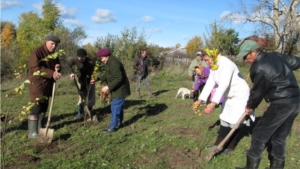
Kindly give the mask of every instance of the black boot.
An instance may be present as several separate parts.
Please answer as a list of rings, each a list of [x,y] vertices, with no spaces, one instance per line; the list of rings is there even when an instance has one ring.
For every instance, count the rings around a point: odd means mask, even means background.
[[[253,157],[249,155],[247,155],[247,162],[246,167],[240,168],[241,167],[236,167],[236,169],[258,169],[260,162],[261,158],[259,157]]]
[[[285,160],[279,159],[275,158],[277,157],[271,156],[271,161],[270,168],[269,168],[268,167],[264,169],[268,169],[283,169],[285,164]]]
[[[29,115],[28,118],[28,138],[30,138],[37,139],[38,137],[38,117],[35,115]]]
[[[198,101],[199,91],[200,90],[195,90],[193,93],[193,100],[194,102]]]
[[[214,144],[212,145],[206,146],[206,148],[211,150],[216,148],[224,138],[219,136],[220,135],[218,135],[216,140]]]

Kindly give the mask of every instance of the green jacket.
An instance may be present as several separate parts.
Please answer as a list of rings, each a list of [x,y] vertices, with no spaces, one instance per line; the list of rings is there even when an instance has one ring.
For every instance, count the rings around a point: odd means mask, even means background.
[[[106,64],[105,68],[105,72],[101,78],[100,76],[101,83],[107,83],[108,86],[111,94],[111,98],[113,99],[120,98],[124,98],[130,95],[131,94],[130,90],[130,86],[129,81],[127,77],[126,72],[123,65],[117,58],[113,56],[109,56],[109,58]]]

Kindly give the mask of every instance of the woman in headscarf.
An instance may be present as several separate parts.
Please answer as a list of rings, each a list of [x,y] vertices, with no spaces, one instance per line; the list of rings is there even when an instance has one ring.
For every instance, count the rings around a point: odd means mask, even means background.
[[[200,92],[201,93],[205,85],[207,80],[210,73],[210,71],[208,67],[200,66],[195,66],[194,69],[195,72],[197,76],[196,75],[195,83],[193,87],[194,87],[192,91],[195,92],[193,91],[199,90]]]
[[[215,88],[215,93],[211,99],[211,103],[209,103],[204,111],[205,114],[210,114],[219,103],[223,95],[225,96],[225,100],[224,100],[219,118],[220,118],[220,128],[219,133],[216,140],[214,144],[210,146],[207,146],[207,148],[212,149],[216,147],[226,136],[238,121],[241,116],[243,115],[248,98],[250,89],[240,73],[238,67],[231,60],[226,57],[221,55],[218,49],[211,49],[205,48],[204,61],[209,65],[210,69],[210,74],[203,90],[200,95],[196,104],[200,105],[202,102],[207,100],[211,93],[214,88]],[[227,154],[233,151],[237,140],[239,130],[238,128],[228,141],[227,148],[221,153]],[[214,87],[218,85],[217,89]]]

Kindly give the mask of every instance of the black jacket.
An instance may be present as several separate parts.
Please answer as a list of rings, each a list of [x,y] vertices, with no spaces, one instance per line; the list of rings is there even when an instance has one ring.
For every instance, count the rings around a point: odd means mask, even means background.
[[[81,90],[87,90],[87,84],[89,84],[91,79],[91,75],[93,74],[95,64],[93,60],[88,57],[86,57],[86,59],[83,63],[79,62],[77,56],[72,58],[67,62],[68,67],[70,72],[75,74],[75,72],[74,65],[75,65],[78,72],[77,71],[79,83],[81,84]]]
[[[133,66],[136,71],[136,74],[142,77],[146,78],[148,75],[148,67],[149,61],[146,56],[144,59],[140,56],[136,58],[134,62]],[[145,61],[146,65],[144,63]]]
[[[286,55],[274,52],[270,53],[263,52],[261,51],[256,58],[252,64],[250,71],[250,77],[252,81],[253,85],[252,89],[250,90],[250,94],[249,99],[247,103],[247,107],[250,108],[255,109],[259,104],[262,100],[264,98],[267,102],[280,101],[280,99],[285,99],[294,98],[298,100],[300,96],[300,92],[293,70],[300,69],[300,58],[295,56]]]

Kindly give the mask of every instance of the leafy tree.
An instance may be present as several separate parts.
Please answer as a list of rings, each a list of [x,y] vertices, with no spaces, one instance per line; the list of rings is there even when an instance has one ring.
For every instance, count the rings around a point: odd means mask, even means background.
[[[63,49],[65,52],[66,50],[66,55],[61,57],[60,56],[60,60],[62,65],[62,67],[68,66],[66,64],[68,60],[71,56],[72,57],[76,56],[76,53],[79,47],[79,44],[82,39],[86,38],[86,34],[83,29],[82,27],[78,27],[72,30],[69,29],[65,27],[60,23],[59,23],[55,29],[54,34],[60,38],[61,40],[60,44],[59,44],[58,48]],[[63,72],[61,73],[69,73],[68,70],[69,69],[62,69]]]
[[[90,56],[92,58],[96,58],[96,54],[98,50],[97,48],[92,45],[92,44],[89,43],[84,46],[84,47],[86,50],[88,54],[88,56]]]
[[[225,55],[229,55],[233,54],[238,51],[237,50],[236,45],[237,45],[239,41],[238,37],[238,33],[236,32],[232,29],[227,29],[223,28],[220,24],[219,25],[216,21],[209,25],[209,27],[207,35],[204,35],[204,36],[206,47],[210,48],[214,48],[218,49]]]
[[[48,34],[54,31],[57,25],[58,25],[59,19],[59,12],[60,12],[58,8],[56,3],[54,2],[53,4],[52,0],[45,0],[44,3],[44,5],[42,7],[43,11],[42,12],[43,17],[42,21],[42,25],[43,29],[40,29],[45,31],[44,34]]]
[[[93,45],[99,49],[102,48],[109,48],[113,54],[114,55],[120,59],[124,64],[128,61],[132,62],[131,61],[139,54],[142,49],[146,49],[147,45],[145,38],[145,34],[143,30],[140,34],[139,34],[135,26],[131,29],[125,28],[124,29],[121,33],[121,37],[114,35],[109,34],[105,37],[98,37],[96,43]]]
[[[186,46],[186,50],[188,55],[194,57],[196,53],[197,52],[201,50],[203,50],[203,42],[201,37],[199,36],[194,36],[193,38],[189,40]]]
[[[28,57],[32,51],[37,45],[41,43],[41,37],[39,33],[41,20],[36,13],[35,13],[31,11],[27,13],[22,13],[20,17],[20,21],[19,26],[17,32],[17,41],[19,45],[20,50],[20,56],[18,61],[18,65],[22,65],[27,63],[28,59]]]
[[[120,41],[118,42],[118,46],[122,54],[122,57],[127,58],[124,60],[129,60],[129,61],[133,60],[136,56],[140,54],[140,51],[146,49],[147,45],[147,43],[145,39],[145,32],[143,31],[139,34],[135,26],[131,29],[125,28],[124,29],[121,33]]]
[[[180,48],[181,46],[180,42],[179,44],[178,42],[175,46],[175,48]]]
[[[1,45],[2,47],[7,46],[11,46],[12,42],[16,36],[16,32],[14,24],[10,22],[7,22],[4,26],[2,30],[1,28]]]
[[[239,22],[247,23],[248,22],[255,23],[259,26],[256,27],[260,30],[258,35],[263,37],[267,35],[272,35],[274,40],[275,46],[275,50],[278,52],[284,53],[287,46],[293,47],[293,46],[298,44],[299,49],[300,47],[299,43],[300,35],[300,29],[299,24],[300,20],[299,15],[299,8],[300,0],[266,0],[262,1],[260,0],[252,1],[240,0],[239,6],[235,12],[227,14],[223,19],[228,20],[234,22],[238,21]],[[265,29],[261,29],[262,26]]]
[[[27,13],[22,13],[18,20],[20,20],[19,25],[17,32],[17,41],[19,45],[21,51],[20,54],[20,58],[18,59],[19,63],[17,64],[22,65],[27,63],[28,57],[33,50],[44,41],[45,37],[50,33],[53,33],[58,23],[59,11],[59,10],[54,2],[53,4],[51,0],[45,0],[45,2],[43,6],[43,16],[41,19],[38,15],[38,14],[31,11]]]

